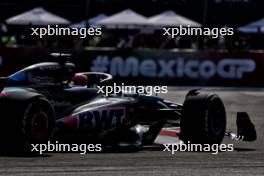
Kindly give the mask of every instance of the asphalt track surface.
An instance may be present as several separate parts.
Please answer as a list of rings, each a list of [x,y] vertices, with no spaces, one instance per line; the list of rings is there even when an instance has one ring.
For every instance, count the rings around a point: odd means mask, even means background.
[[[219,88],[215,89],[208,89],[206,91],[218,93],[223,100],[226,107],[228,117],[227,122],[227,128],[236,131],[235,121],[236,111],[248,111],[252,120],[256,127],[258,138],[256,142],[248,142],[240,143],[225,139],[223,143],[234,143],[235,151],[231,152],[224,152],[214,155],[210,153],[202,152],[178,152],[173,155],[168,152],[163,152],[161,147],[153,147],[147,148],[138,152],[126,153],[90,153],[85,155],[81,155],[77,153],[51,153],[42,156],[28,157],[6,156],[0,156],[0,175],[24,175],[28,176],[33,175],[72,175],[76,176],[83,175],[110,175],[121,176],[131,175],[135,176],[150,175],[154,176],[167,175],[215,175],[213,176],[224,175],[236,176],[245,175],[255,175],[264,176],[264,140],[263,136],[264,132],[264,93],[263,89],[226,89]],[[168,94],[162,96],[171,100],[175,100],[178,102],[182,102],[186,93],[186,88],[172,88]]]

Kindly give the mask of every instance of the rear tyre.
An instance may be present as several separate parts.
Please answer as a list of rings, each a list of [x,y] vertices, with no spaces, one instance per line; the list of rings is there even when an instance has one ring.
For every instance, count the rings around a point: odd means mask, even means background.
[[[32,149],[30,144],[38,144],[45,143],[52,138],[54,132],[55,126],[55,122],[54,113],[53,109],[48,100],[43,97],[39,96],[32,97],[22,96],[17,97],[19,98],[8,99],[7,104],[13,109],[5,119],[5,127],[2,127],[2,131],[5,133],[4,138],[4,145],[7,150],[11,152],[24,152],[28,153]]]
[[[181,132],[180,139],[184,141],[184,143],[188,143],[188,142],[192,143],[201,144],[220,144],[222,141],[225,133],[226,127],[226,115],[224,106],[220,98],[215,94],[201,94],[198,92],[193,92],[192,94],[188,94],[183,105],[183,112],[181,122]]]
[[[25,142],[30,143],[44,143],[48,141],[52,136],[54,131],[55,121],[53,110],[47,99],[41,98],[37,98],[27,104],[27,108],[24,111],[22,119],[22,132]]]

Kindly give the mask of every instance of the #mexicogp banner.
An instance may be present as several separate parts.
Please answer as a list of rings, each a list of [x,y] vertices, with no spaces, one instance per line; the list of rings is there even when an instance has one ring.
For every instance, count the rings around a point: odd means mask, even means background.
[[[229,86],[264,86],[264,81],[261,76],[264,75],[264,53],[256,52],[225,52],[191,51],[169,51],[147,50],[87,50],[76,55],[76,58],[82,67],[79,68],[82,70],[87,70],[87,65],[90,71],[106,72],[112,74],[116,79],[119,82],[142,84],[154,84],[177,85],[196,85]]]
[[[117,49],[105,49],[97,48],[81,50],[72,52],[73,56],[72,61],[76,64],[78,72],[87,71],[94,71],[110,73],[114,76],[116,82],[129,84],[156,85],[179,85],[210,86],[264,86],[264,79],[261,78],[264,74],[264,51],[260,52],[248,51],[243,52],[239,51],[234,52],[228,51],[223,52],[217,51],[176,51],[154,50],[149,50],[137,49],[133,50]],[[0,48],[0,74],[4,76],[9,74],[31,64],[44,61],[50,61],[47,56],[51,52],[57,52],[41,48]]]

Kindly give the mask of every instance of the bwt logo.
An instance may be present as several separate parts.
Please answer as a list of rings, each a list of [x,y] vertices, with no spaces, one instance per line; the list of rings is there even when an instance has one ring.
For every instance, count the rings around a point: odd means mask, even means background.
[[[94,129],[99,130],[103,130],[110,129],[114,127],[120,127],[124,121],[125,117],[125,108],[120,108],[115,108],[101,109],[92,111],[88,111],[80,114],[76,117],[78,117],[78,125],[79,129],[85,130],[90,130]]]
[[[97,58],[92,62],[91,71],[106,72],[110,72],[113,76],[128,77],[135,77],[139,76],[156,78],[173,77],[181,78],[186,77],[194,79],[208,79],[217,76],[228,79],[239,79],[243,78],[246,73],[250,73],[254,71],[256,67],[255,61],[249,58],[225,58],[216,63],[211,60],[191,60],[178,57],[174,59],[158,59],[160,60],[149,59],[141,60],[133,56],[128,57],[125,59],[119,56],[116,56],[111,59],[107,56],[97,56]]]

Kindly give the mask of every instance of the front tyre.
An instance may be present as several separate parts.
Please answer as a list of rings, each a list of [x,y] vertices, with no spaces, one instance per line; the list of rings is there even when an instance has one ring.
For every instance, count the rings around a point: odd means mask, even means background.
[[[180,139],[184,141],[184,143],[188,143],[188,142],[192,143],[201,144],[220,144],[222,141],[225,133],[226,127],[226,115],[224,106],[220,98],[215,94],[202,94],[198,92],[192,92],[194,93],[188,94],[183,105],[183,112],[181,122],[181,132]]]

